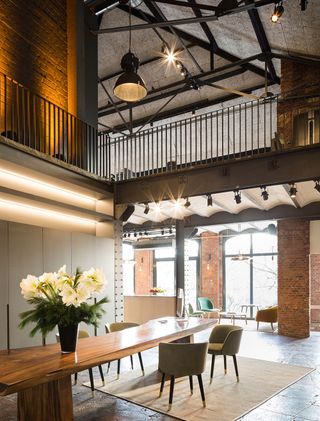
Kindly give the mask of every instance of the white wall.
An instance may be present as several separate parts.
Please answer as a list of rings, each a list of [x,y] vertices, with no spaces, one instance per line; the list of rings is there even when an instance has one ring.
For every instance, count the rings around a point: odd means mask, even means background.
[[[317,221],[311,221],[310,224],[310,254],[320,254],[320,220],[315,220]]]
[[[40,335],[30,339],[28,335],[30,327],[23,330],[18,329],[19,319],[19,313],[30,308],[21,295],[19,283],[28,274],[40,275],[45,271],[54,271],[66,263],[68,271],[74,271],[78,266],[84,270],[90,268],[91,266],[101,268],[104,272],[108,281],[107,288],[103,295],[108,295],[109,302],[105,307],[107,312],[101,323],[98,334],[104,334],[104,322],[114,321],[114,275],[113,271],[114,263],[114,239],[98,237],[88,234],[74,233],[4,221],[0,221],[0,349],[4,349],[6,345],[6,305],[10,305],[10,338],[11,348],[38,345],[42,344]],[[55,331],[48,338],[48,342],[55,342]],[[93,335],[93,327],[88,328]]]

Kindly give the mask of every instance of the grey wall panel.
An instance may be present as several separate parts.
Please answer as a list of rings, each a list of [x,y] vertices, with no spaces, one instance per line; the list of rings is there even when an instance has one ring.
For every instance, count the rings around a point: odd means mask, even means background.
[[[86,234],[76,233],[72,233],[72,272],[74,273],[78,266],[82,270],[86,270],[92,267],[96,267],[96,260],[95,251],[96,237]],[[81,324],[80,328],[83,328],[89,331],[90,335],[94,335],[94,330],[92,326],[88,326]]]
[[[0,349],[6,348],[7,344],[7,330],[6,307],[9,302],[8,291],[8,233],[8,223],[4,221],[0,221],[0,285]]]
[[[25,346],[41,345],[41,334],[31,339],[28,334],[30,327],[21,330],[17,327],[20,321],[18,314],[30,308],[21,294],[19,285],[22,279],[29,274],[39,275],[43,273],[42,232],[42,228],[21,224],[13,223],[9,223],[9,290],[10,312],[10,331],[11,345],[13,348]]]
[[[105,305],[106,313],[101,321],[100,326],[97,332],[99,336],[105,333],[104,323],[109,322],[114,322],[114,240],[110,239],[97,237],[96,240],[96,267],[103,271],[107,280],[107,286],[101,297],[106,295],[110,301]]]
[[[67,271],[71,271],[71,233],[52,229],[44,228],[43,231],[43,261],[44,271],[49,272],[53,272],[58,270],[62,266],[66,263]],[[55,343],[56,339],[55,335],[56,331],[52,331],[46,338],[46,343]]]

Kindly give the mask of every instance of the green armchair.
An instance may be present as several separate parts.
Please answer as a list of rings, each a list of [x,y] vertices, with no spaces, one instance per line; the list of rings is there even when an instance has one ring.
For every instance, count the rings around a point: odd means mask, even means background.
[[[221,312],[220,311],[220,308],[215,308],[212,301],[209,298],[205,297],[198,297],[198,302],[199,310],[202,311],[210,317],[210,314],[217,313]]]
[[[215,359],[215,355],[223,355],[224,359],[224,367],[225,375],[227,372],[227,361],[226,356],[232,356],[233,358],[234,366],[237,379],[239,382],[239,375],[236,356],[239,350],[243,330],[240,326],[220,325],[216,325],[213,329],[209,338],[209,342],[208,353],[212,355],[211,369],[210,376],[210,385],[212,382]]]
[[[186,311],[188,317],[204,317],[205,313],[204,311],[198,310],[195,311],[193,308],[193,306],[189,303],[187,308]]]
[[[276,323],[278,320],[278,306],[272,306],[264,309],[258,310],[256,314],[257,330],[259,329],[259,324],[260,322],[264,322],[271,323],[271,327],[274,332],[274,328],[273,323]]]

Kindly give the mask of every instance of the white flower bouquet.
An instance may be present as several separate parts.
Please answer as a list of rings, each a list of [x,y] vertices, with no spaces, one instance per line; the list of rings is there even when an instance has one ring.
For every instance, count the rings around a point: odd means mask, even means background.
[[[40,331],[44,337],[57,326],[62,327],[74,326],[81,322],[93,325],[97,327],[99,320],[105,312],[102,305],[108,302],[107,296],[91,304],[86,302],[102,292],[106,284],[104,276],[102,272],[93,268],[83,272],[77,269],[75,275],[71,275],[66,272],[66,267],[65,265],[56,272],[50,273],[45,273],[38,277],[29,274],[20,284],[22,294],[27,301],[34,306],[31,310],[26,311],[20,314],[21,322],[18,327],[23,328],[30,323],[36,323],[30,334],[31,337]]]

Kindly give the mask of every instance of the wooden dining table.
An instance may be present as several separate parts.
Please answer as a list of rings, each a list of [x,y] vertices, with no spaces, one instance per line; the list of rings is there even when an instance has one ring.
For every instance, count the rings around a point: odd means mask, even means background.
[[[66,421],[73,420],[73,409],[71,375],[78,372],[158,346],[162,342],[193,342],[193,334],[209,328],[215,324],[217,320],[197,318],[181,319],[172,317],[152,320],[142,325],[121,331],[99,336],[82,339],[78,341],[76,353],[61,354],[59,344],[32,347],[7,351],[0,351],[0,395],[18,394],[17,404],[19,421]]]

